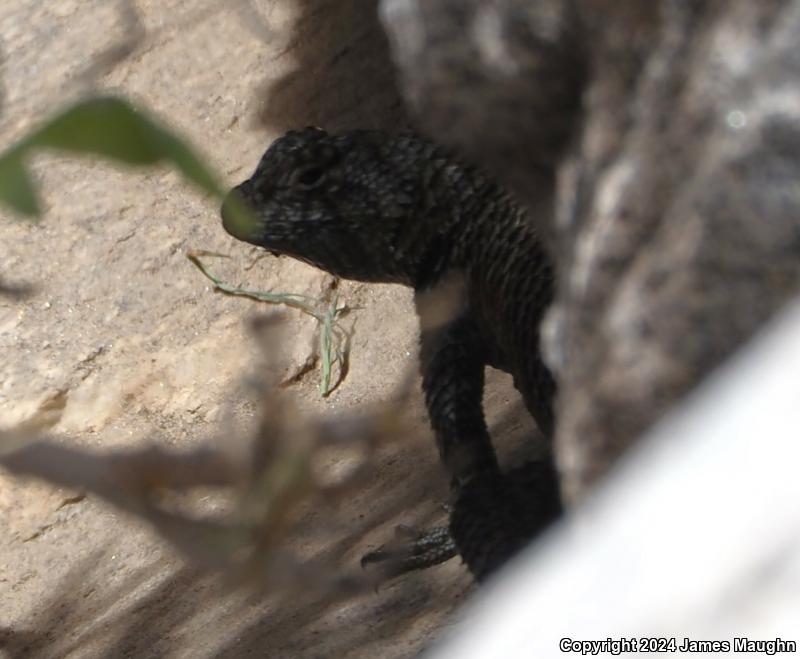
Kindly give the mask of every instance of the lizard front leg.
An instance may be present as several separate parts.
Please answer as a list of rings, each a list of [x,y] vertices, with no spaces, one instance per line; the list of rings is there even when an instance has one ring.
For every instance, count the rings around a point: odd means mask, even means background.
[[[450,479],[453,494],[458,494],[463,486],[477,478],[496,474],[499,468],[483,414],[482,403],[486,359],[484,341],[478,329],[468,315],[464,314],[439,327],[431,328],[425,317],[421,316],[422,325],[420,358],[422,375],[422,385],[427,409],[435,435],[440,458]]]
[[[485,357],[484,339],[469,317],[465,315],[430,333],[423,331],[421,357],[425,398],[441,458],[450,478],[452,507],[449,530],[456,547],[476,579],[481,580],[500,566],[560,514],[561,505],[557,475],[551,457],[527,463],[503,475],[499,469],[482,410]]]
[[[484,362],[480,338],[471,321],[465,317],[448,321],[443,325],[436,323],[426,311],[431,305],[422,305],[417,295],[417,309],[422,326],[420,358],[426,405],[436,437],[440,456],[450,477],[452,493],[460,490],[460,483],[471,481],[478,472],[497,472],[497,463],[481,408]],[[379,563],[382,575],[388,578],[441,563],[455,556],[459,551],[447,526],[439,526],[422,531],[399,527],[393,541],[361,557],[362,566]]]
[[[421,313],[422,328],[421,347],[421,365],[426,403],[441,459],[450,479],[451,509],[449,528],[437,527],[423,533],[404,531],[406,542],[394,543],[365,556],[361,563],[382,563],[385,575],[392,576],[437,564],[459,553],[475,577],[480,581],[500,566],[560,514],[561,506],[557,476],[551,458],[527,463],[505,474],[500,471],[482,410],[485,358],[485,341],[467,313],[433,329]]]

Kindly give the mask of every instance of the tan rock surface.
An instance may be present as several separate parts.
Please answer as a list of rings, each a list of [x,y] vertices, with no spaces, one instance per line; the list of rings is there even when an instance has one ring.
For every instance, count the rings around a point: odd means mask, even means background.
[[[0,222],[0,273],[7,281],[33,283],[36,292],[24,301],[0,299],[0,424],[5,427],[45,413],[61,442],[96,449],[135,447],[154,440],[179,450],[221,433],[227,410],[245,419],[254,411],[236,398],[238,385],[252,370],[254,346],[242,321],[266,308],[252,301],[219,295],[184,257],[188,249],[208,249],[234,255],[231,264],[214,265],[229,280],[252,288],[319,294],[331,284],[328,276],[286,259],[265,258],[250,268],[258,252],[231,239],[221,229],[216,203],[201,197],[169,170],[124,171],[104,163],[49,155],[34,162],[48,208],[41,224],[21,222],[4,213]],[[436,637],[470,588],[470,580],[457,561],[348,601],[317,595],[256,597],[222,591],[219,580],[190,568],[145,525],[92,499],[8,475],[0,472],[0,656],[73,657],[148,656],[411,657]],[[314,123],[329,126],[396,126],[403,121],[380,34],[369,20],[371,2],[256,2],[219,10],[217,3],[141,1],[137,5],[144,33],[128,57],[99,69],[96,86],[135,98],[183,133],[233,184],[248,175],[270,139],[287,127]],[[1,143],[6,145],[81,89],[80,77],[110,47],[137,33],[134,23],[122,21],[118,5],[110,1],[41,3],[32,0],[0,4],[0,41],[4,53]],[[288,551],[304,554],[344,553],[344,569],[353,569],[361,553],[388,538],[394,524],[441,518],[446,489],[417,391],[408,410],[414,433],[396,443],[345,511],[353,527],[327,529],[319,511],[307,512],[308,535],[287,539]],[[354,329],[350,373],[342,386],[325,400],[318,395],[316,370],[300,378],[288,393],[306,415],[348,409],[387,397],[416,362],[416,323],[408,289],[342,283],[340,297],[354,310],[346,320]],[[513,437],[531,428],[507,379],[492,375],[487,410],[493,426]],[[288,369],[298,369],[311,354],[314,320],[287,309]]]

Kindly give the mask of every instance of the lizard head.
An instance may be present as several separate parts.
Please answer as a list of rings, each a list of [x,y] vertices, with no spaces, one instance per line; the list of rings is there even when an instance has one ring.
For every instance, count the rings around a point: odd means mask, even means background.
[[[424,183],[425,172],[419,163],[429,161],[435,149],[431,144],[411,134],[391,135],[375,131],[362,130],[331,134],[315,127],[289,132],[272,143],[261,159],[253,175],[230,192],[221,209],[224,229],[236,238],[302,260],[340,277],[365,281],[414,283],[419,251],[424,253],[425,232],[423,220],[428,197]],[[255,219],[243,223],[232,210],[237,201],[244,201]]]

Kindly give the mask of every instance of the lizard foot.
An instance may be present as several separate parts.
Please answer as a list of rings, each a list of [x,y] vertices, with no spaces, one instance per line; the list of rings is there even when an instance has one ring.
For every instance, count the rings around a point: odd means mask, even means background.
[[[462,487],[456,498],[450,518],[450,531],[460,554],[477,580],[484,580],[560,515],[562,508],[558,479],[553,463],[550,459],[526,463],[504,474],[497,471],[475,477]]]
[[[422,531],[401,525],[395,528],[395,539],[373,551],[366,554],[361,558],[361,567],[377,563],[383,578],[388,579],[396,577],[411,571],[427,568],[447,561],[458,553],[447,526],[438,526]]]

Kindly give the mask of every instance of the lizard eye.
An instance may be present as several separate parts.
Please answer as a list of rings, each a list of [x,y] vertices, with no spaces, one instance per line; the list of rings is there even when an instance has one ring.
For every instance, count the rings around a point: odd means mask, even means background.
[[[324,182],[326,171],[323,167],[316,165],[312,165],[296,170],[292,175],[290,181],[290,185],[300,189],[309,190],[317,187]]]

